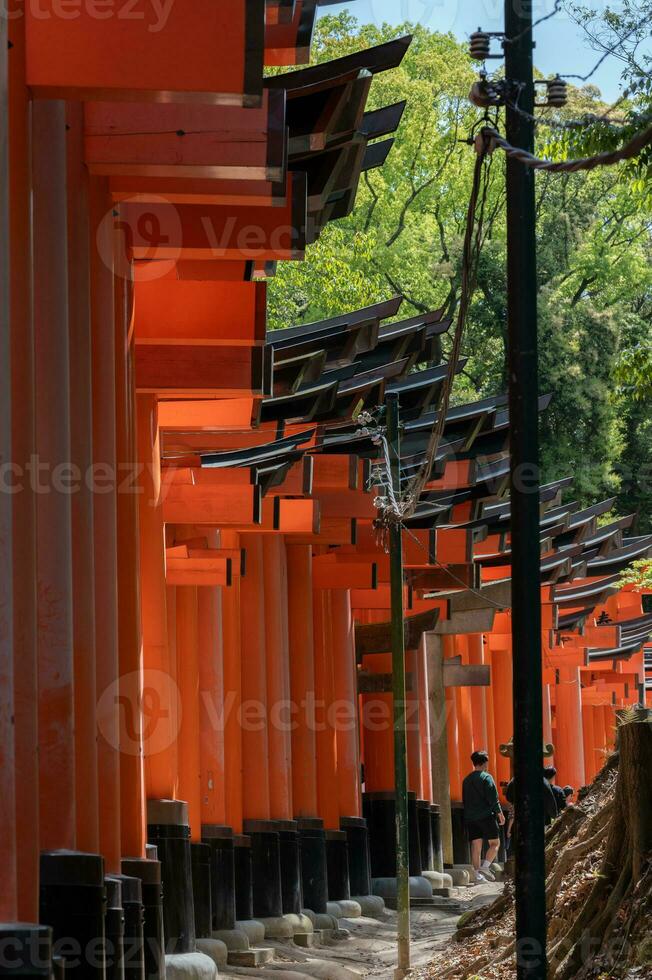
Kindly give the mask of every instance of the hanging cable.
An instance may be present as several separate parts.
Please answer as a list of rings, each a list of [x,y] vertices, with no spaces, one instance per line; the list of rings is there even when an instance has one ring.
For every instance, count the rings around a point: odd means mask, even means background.
[[[472,187],[467,213],[463,248],[461,278],[461,291],[455,332],[448,362],[447,373],[443,384],[437,418],[429,439],[424,462],[406,489],[403,515],[406,519],[414,514],[421,494],[430,478],[443,433],[460,356],[462,339],[474,287],[475,272],[477,265],[487,187],[485,162],[489,145],[483,129],[476,138],[476,156]],[[476,219],[483,175],[485,179],[477,224]]]

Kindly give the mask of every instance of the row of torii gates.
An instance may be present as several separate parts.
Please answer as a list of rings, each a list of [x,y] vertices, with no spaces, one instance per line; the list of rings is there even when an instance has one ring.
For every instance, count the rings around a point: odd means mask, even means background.
[[[405,37],[338,60],[263,78],[263,66],[306,64],[319,0],[179,0],[164,10],[79,3],[68,17],[55,2],[11,3],[0,25],[0,233],[2,240],[0,307],[1,590],[0,675],[2,679],[0,830],[2,975],[155,978],[183,974],[185,956],[203,948],[202,975],[214,974],[215,935],[228,943],[231,962],[255,962],[263,934],[308,943],[336,911],[378,907],[369,897],[395,869],[388,557],[376,539],[370,476],[379,448],[353,417],[398,392],[403,422],[403,468],[408,476],[423,459],[446,369],[439,348],[451,321],[443,310],[400,319],[400,296],[323,322],[266,332],[266,280],[279,260],[299,260],[327,223],[351,212],[361,173],[384,163],[405,105],[365,110],[373,74],[399,67],[411,40]],[[498,396],[450,409],[433,476],[404,532],[411,875],[441,886],[444,868],[467,860],[460,818],[461,781],[474,748],[488,748],[499,783],[508,781],[511,710],[509,423],[505,398]],[[562,479],[540,491],[545,733],[562,781],[578,787],[592,779],[613,743],[616,710],[646,700],[644,649],[652,624],[636,591],[617,591],[619,571],[652,551],[652,537],[626,537],[632,518],[609,519],[612,499],[580,510]],[[65,944],[51,962],[51,942],[65,938],[81,943],[81,958]],[[132,957],[111,956],[109,942],[131,944]]]

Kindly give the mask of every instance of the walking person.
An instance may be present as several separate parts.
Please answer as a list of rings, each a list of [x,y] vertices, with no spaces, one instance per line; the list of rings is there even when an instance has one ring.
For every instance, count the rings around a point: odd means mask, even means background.
[[[495,782],[488,770],[489,756],[485,751],[474,751],[471,757],[473,771],[466,776],[462,785],[464,816],[471,847],[471,856],[476,884],[496,880],[490,866],[496,859],[500,843],[500,833],[499,826],[505,824],[505,818],[501,807]],[[484,861],[482,859],[482,846],[485,839],[489,845]]]

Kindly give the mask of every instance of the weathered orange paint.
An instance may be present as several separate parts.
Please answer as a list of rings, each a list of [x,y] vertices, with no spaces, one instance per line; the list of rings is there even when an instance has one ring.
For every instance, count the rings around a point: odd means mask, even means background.
[[[317,815],[316,750],[313,707],[315,694],[314,649],[312,606],[312,550],[310,545],[296,545],[287,543],[288,596],[288,614],[291,698],[293,706],[295,726],[292,733],[292,789],[294,813],[295,817],[313,817]]]
[[[176,635],[177,681],[180,693],[181,718],[178,737],[179,797],[187,802],[192,841],[201,841],[201,816],[199,678],[198,588],[190,586],[176,588]]]
[[[151,721],[162,736],[161,744],[166,746],[159,751],[152,751],[156,743],[145,740],[144,747],[147,797],[155,799],[175,799],[177,775],[176,733],[173,728],[176,711],[171,694],[174,690],[170,683],[174,675],[168,641],[163,514],[160,496],[160,459],[156,407],[154,396],[139,395],[137,399],[138,450],[140,465],[139,484],[142,490],[139,496],[140,543],[140,566],[144,667],[150,688],[160,709]]]
[[[270,772],[268,737],[266,659],[264,615],[264,574],[262,537],[258,535],[247,535],[244,539],[246,554],[246,574],[241,581],[241,646],[242,737],[243,783],[243,815],[245,819],[265,820],[270,818],[270,781],[273,776]]]
[[[201,823],[226,825],[225,776],[223,642],[222,633],[222,589],[209,586],[197,589],[198,617],[199,677],[200,771],[201,797]]]
[[[395,786],[394,769],[393,698],[391,693],[374,693],[361,695],[362,711],[362,723],[364,727],[364,742],[365,788],[367,792],[393,791]],[[392,654],[384,653],[362,658],[362,669],[371,673],[392,674]]]
[[[557,718],[555,752],[555,763],[560,784],[583,785],[585,775],[584,748],[582,729],[582,709],[579,668],[575,667],[561,667],[558,672],[558,682],[556,686],[556,712]]]
[[[336,733],[337,765],[337,789],[340,816],[354,817],[361,816],[360,775],[360,755],[358,743],[357,706],[357,681],[355,661],[354,630],[349,590],[336,589],[331,592],[331,615],[333,686],[335,702],[341,709],[334,713]]]
[[[469,691],[470,695],[473,733],[473,749],[488,749],[487,700],[487,688],[481,687],[471,687]],[[466,638],[466,643],[468,654],[468,663],[474,665],[481,665],[485,664],[483,639],[482,634],[469,634]]]
[[[513,735],[512,669],[511,639],[503,636],[500,649],[494,649],[492,653],[492,689],[494,713],[494,725],[496,745],[496,753],[495,760],[491,762],[492,770],[497,773],[497,782],[501,783],[509,781],[511,775],[509,759],[500,754],[500,745],[508,743]]]
[[[151,705],[152,684],[148,679],[148,691],[144,690],[144,667],[141,619],[139,524],[139,499],[135,492],[124,492],[136,487],[136,469],[138,464],[133,337],[133,293],[128,271],[116,263],[113,303],[109,304],[105,292],[106,275],[101,271],[102,290],[97,298],[98,320],[103,321],[105,303],[115,316],[115,452],[118,463],[117,477],[120,481],[120,490],[117,494],[117,555],[109,560],[104,576],[113,575],[112,563],[117,562],[118,609],[119,695],[123,706],[129,705],[128,721],[125,706],[121,715],[120,744],[120,829],[123,855],[141,857],[145,855],[146,829],[145,776],[144,767],[144,736],[149,733],[149,724],[157,725],[156,710],[141,712],[141,706]],[[109,584],[107,594],[110,617],[115,584]],[[99,255],[100,265],[105,265],[112,250],[105,250]],[[107,779],[107,786],[100,789],[101,795],[112,792],[112,783]],[[113,254],[120,245],[119,234],[114,232]],[[104,365],[98,364],[98,370],[111,371]],[[113,406],[108,404],[101,411],[108,412]],[[107,520],[113,520],[113,515],[107,515]],[[111,425],[108,415],[106,425]]]
[[[75,757],[77,804],[76,822],[77,848],[95,853],[100,847],[99,827],[97,718],[95,606],[94,579],[95,572],[93,494],[88,481],[81,481],[78,491],[71,496],[72,524],[72,552],[75,729]],[[80,104],[68,104],[66,108],[67,148],[68,246],[70,358],[71,458],[81,473],[89,472],[92,462],[92,410],[88,178],[83,162],[82,139],[82,108]],[[109,683],[117,677],[117,650],[114,667]],[[114,865],[109,870],[120,870]]]
[[[332,721],[333,686],[332,663],[331,606],[330,594],[327,590],[315,589],[313,593],[315,704],[316,733],[317,781],[317,795],[318,813],[327,829],[339,829],[339,810],[337,785],[336,735]]]
[[[14,747],[16,770],[22,774],[15,786],[15,799],[7,786],[5,805],[14,806],[21,819],[15,820],[15,844],[17,907],[10,913],[11,888],[9,875],[3,918],[38,922],[39,892],[39,778],[38,755],[38,700],[33,696],[38,684],[37,627],[36,501],[34,494],[25,492],[11,496],[13,532],[11,564],[13,579],[13,662],[20,665],[13,678]],[[20,0],[9,0],[6,22],[11,49],[8,65],[9,184],[8,189],[9,222],[9,267],[11,286],[8,297],[11,335],[11,385],[3,388],[20,410],[11,412],[11,448],[13,460],[23,467],[35,453],[34,321],[33,316],[32,289],[31,156],[29,120],[29,99],[25,75],[25,24]],[[12,849],[14,839],[7,822],[3,831],[5,847]],[[11,869],[12,859],[9,853],[2,857],[3,866]],[[9,737],[2,739],[8,750]]]
[[[49,492],[37,494],[37,533],[39,594],[38,603],[38,638],[40,849],[74,848],[76,844],[76,811],[74,709],[74,670],[72,612],[71,504],[68,492]],[[34,102],[32,109],[33,163],[35,377],[37,450],[41,466],[49,466],[51,475],[56,467],[70,462],[70,441],[66,179],[65,106],[61,102]]]
[[[222,630],[224,661],[224,721],[226,824],[232,827],[235,833],[241,833],[243,824],[243,770],[242,733],[240,719],[242,692],[241,665],[240,602],[241,581],[238,576],[230,588],[223,591]],[[241,543],[240,536],[232,532],[220,532],[221,544],[225,547],[238,548]]]
[[[290,718],[289,714],[290,696],[287,563],[284,539],[281,535],[265,535],[263,541],[265,646],[266,654],[267,705],[268,709],[267,727],[270,777],[269,783],[270,815],[274,819],[292,819],[292,771]]]

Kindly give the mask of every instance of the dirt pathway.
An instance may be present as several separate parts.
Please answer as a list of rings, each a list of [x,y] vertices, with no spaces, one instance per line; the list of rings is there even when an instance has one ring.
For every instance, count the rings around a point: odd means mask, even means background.
[[[350,931],[350,938],[306,950],[286,944],[269,942],[276,950],[275,962],[262,969],[240,969],[224,968],[220,970],[220,977],[265,977],[269,980],[297,980],[301,977],[317,977],[321,980],[355,980],[355,976],[378,980],[392,980],[396,961],[396,913],[387,909],[382,920],[367,918],[340,920],[340,926]],[[417,970],[436,957],[437,950],[449,942],[460,914],[436,910],[411,910],[412,959],[413,968]],[[464,911],[492,901],[502,890],[502,885],[495,883],[454,890],[455,896]]]

